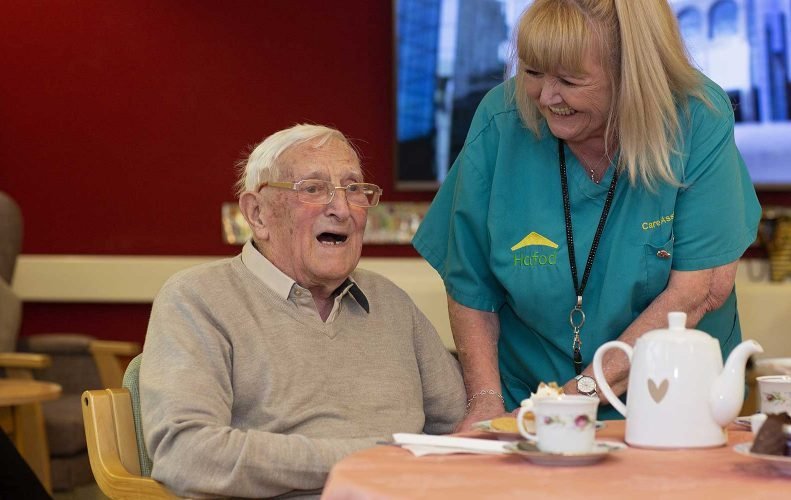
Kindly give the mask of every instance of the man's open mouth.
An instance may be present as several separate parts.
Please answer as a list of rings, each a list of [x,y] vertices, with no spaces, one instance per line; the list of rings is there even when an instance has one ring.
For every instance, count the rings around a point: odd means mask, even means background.
[[[340,234],[336,233],[327,232],[323,232],[317,236],[317,239],[320,243],[330,245],[338,245],[344,243],[347,239],[347,235]]]

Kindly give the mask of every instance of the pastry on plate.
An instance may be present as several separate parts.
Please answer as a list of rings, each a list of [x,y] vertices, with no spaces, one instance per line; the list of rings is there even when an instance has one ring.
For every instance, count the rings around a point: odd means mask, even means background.
[[[791,456],[791,451],[789,448],[789,441],[791,437],[784,432],[784,426],[787,430],[791,425],[791,416],[786,413],[781,413],[777,414],[769,414],[757,434],[750,451],[753,453],[765,454],[770,455]]]
[[[490,427],[495,430],[503,432],[515,433],[519,433],[517,426],[516,419],[513,417],[500,417],[490,420]]]
[[[561,396],[564,392],[562,387],[558,386],[557,382],[551,382],[548,384],[541,381],[536,392],[531,394],[529,400],[522,401],[522,406],[527,406],[531,408],[536,399]],[[535,414],[529,410],[524,412],[523,417],[524,428],[531,433],[536,433],[535,418]]]

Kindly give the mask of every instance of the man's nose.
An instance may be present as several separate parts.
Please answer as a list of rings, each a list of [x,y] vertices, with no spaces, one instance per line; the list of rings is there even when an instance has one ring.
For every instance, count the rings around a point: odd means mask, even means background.
[[[350,206],[346,195],[346,191],[344,188],[336,187],[334,189],[334,194],[331,201],[327,206],[328,213],[342,219],[348,217],[350,213]]]

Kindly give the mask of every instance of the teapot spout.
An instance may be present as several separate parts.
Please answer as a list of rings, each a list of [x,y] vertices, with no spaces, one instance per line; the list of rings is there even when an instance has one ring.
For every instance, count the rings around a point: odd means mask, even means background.
[[[763,352],[763,348],[754,340],[746,340],[736,347],[730,354],[721,373],[714,382],[711,388],[709,403],[712,417],[720,426],[724,427],[736,418],[743,404],[743,395],[745,376],[745,365],[752,354]]]

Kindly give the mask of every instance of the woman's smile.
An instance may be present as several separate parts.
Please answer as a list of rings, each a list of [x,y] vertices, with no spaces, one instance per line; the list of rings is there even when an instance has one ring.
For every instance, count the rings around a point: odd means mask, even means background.
[[[576,113],[575,110],[567,106],[558,107],[556,106],[548,106],[549,110],[555,115],[568,116]]]

